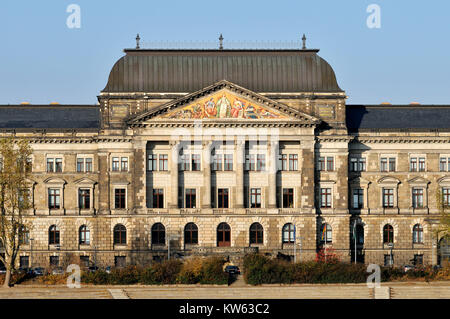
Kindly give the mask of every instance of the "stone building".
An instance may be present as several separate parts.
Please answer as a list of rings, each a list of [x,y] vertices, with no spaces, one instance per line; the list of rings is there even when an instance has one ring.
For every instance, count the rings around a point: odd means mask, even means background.
[[[320,248],[335,252],[344,260],[359,262],[402,265],[412,263],[437,264],[448,255],[448,242],[432,234],[439,217],[437,195],[441,190],[447,205],[450,199],[450,105],[346,105],[346,94],[338,85],[332,67],[312,49],[290,50],[152,50],[135,48],[124,50],[125,55],[116,62],[110,73],[106,87],[99,93],[97,105],[0,105],[0,135],[22,137],[30,141],[34,152],[31,159],[32,179],[30,183],[33,205],[28,217],[34,226],[30,229],[20,256],[21,265],[43,266],[62,265],[78,260],[85,264],[107,265],[143,264],[171,256],[220,254],[237,258],[248,252],[257,251],[275,256],[294,256],[298,260],[314,259]],[[352,233],[356,230],[356,246]]]

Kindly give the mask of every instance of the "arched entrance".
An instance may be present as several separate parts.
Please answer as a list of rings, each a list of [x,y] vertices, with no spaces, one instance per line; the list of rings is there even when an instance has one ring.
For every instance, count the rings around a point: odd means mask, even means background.
[[[231,230],[230,226],[226,223],[221,223],[217,228],[217,246],[220,247],[227,247],[231,245]]]

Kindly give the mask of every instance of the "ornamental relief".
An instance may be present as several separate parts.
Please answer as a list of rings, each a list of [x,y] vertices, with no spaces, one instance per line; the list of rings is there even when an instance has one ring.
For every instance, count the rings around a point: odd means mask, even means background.
[[[226,90],[221,90],[216,93],[195,101],[195,102],[180,109],[177,109],[162,116],[162,118],[173,119],[285,119],[290,118],[277,111],[264,107],[242,97],[238,97]]]

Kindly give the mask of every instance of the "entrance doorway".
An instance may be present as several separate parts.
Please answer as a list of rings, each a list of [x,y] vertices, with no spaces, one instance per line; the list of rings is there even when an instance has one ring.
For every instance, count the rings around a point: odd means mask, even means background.
[[[231,245],[231,230],[230,226],[226,223],[220,223],[217,229],[217,246],[220,247],[227,247]]]

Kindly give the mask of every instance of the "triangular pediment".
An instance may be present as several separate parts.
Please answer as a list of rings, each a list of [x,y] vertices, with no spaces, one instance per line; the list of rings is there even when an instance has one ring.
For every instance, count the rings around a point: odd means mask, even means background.
[[[127,121],[130,126],[137,125],[150,120],[155,121],[194,121],[198,120],[213,121],[291,121],[299,121],[305,124],[314,125],[320,123],[320,120],[283,104],[224,80],[208,87],[165,104],[140,114],[132,118]]]
[[[97,182],[93,180],[86,177],[82,177],[84,178],[79,179],[73,182],[76,184],[85,184],[92,185],[96,183]]]

